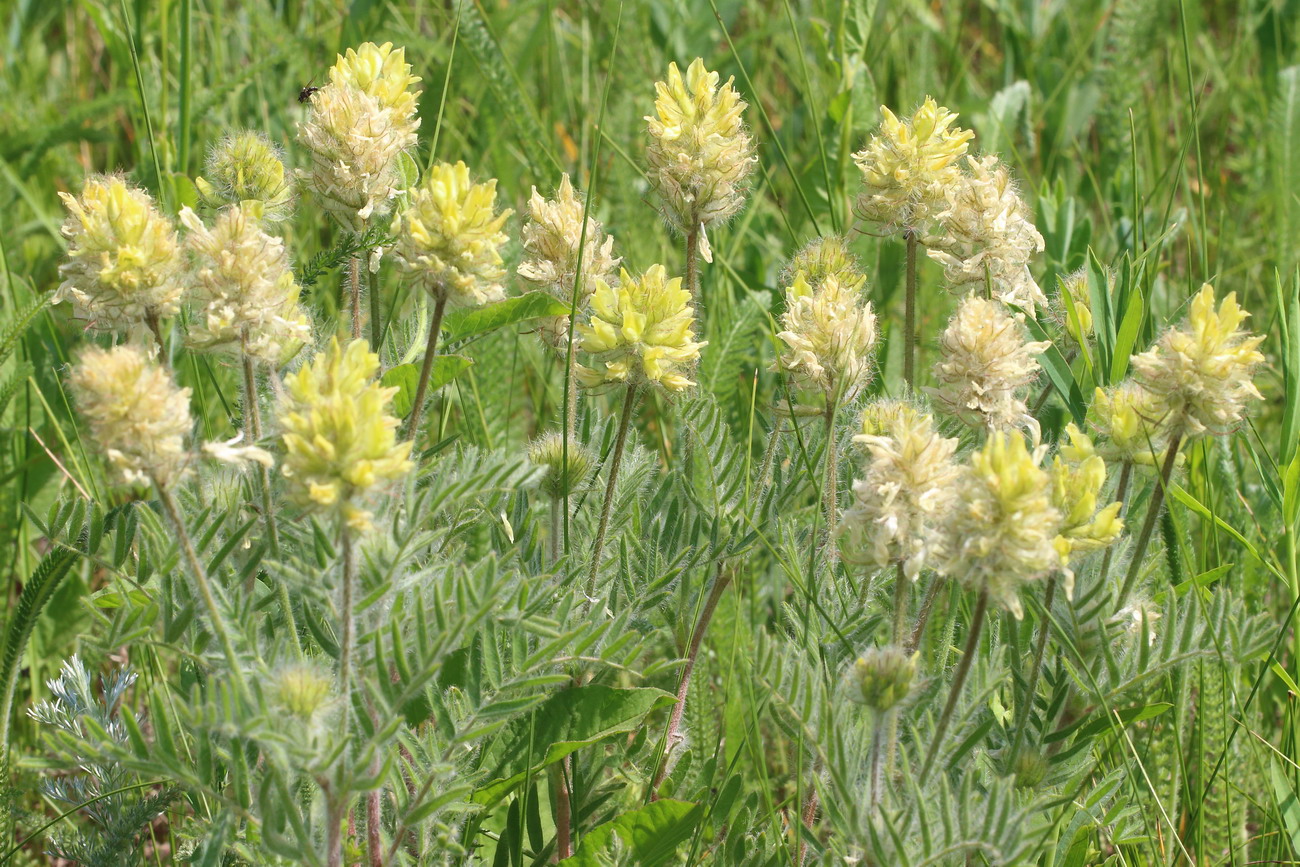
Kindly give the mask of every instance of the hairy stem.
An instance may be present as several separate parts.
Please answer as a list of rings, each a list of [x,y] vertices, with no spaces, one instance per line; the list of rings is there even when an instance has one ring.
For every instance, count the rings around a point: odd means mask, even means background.
[[[968,629],[968,638],[952,682],[948,698],[939,720],[938,724],[918,778],[918,783],[924,785],[939,751],[974,658],[978,651],[979,640],[983,629],[988,602],[988,589],[984,585],[980,590]]]
[[[422,419],[427,392],[433,364],[436,357],[437,346],[446,305],[446,292],[439,292],[436,301],[427,339],[426,350],[419,377],[414,401],[411,407],[407,430],[407,439],[414,441],[418,433]]]
[[[551,765],[551,773],[555,794],[556,850],[555,861],[562,861],[572,855],[571,800],[568,783],[566,776],[571,773],[571,756],[566,756],[562,761]]]
[[[666,733],[663,755],[651,786],[652,797],[667,776],[671,755],[680,743],[681,739],[679,732],[684,715],[691,680],[705,633],[715,613],[721,597],[731,580],[731,573],[720,564],[716,573],[711,590],[701,610],[690,640],[686,661],[680,680],[676,696],[677,701],[673,708]]]
[[[1171,437],[1156,485],[1152,493],[1145,518],[1136,541],[1127,573],[1119,595],[1118,604],[1123,605],[1138,577],[1148,543],[1164,502],[1165,492],[1170,480],[1181,442],[1181,436],[1176,434]]]
[[[906,245],[905,299],[904,381],[910,391],[915,388],[916,348],[917,343],[916,324],[917,266],[918,240],[914,231],[909,229],[904,234]]]
[[[698,245],[700,228],[698,223],[685,234],[685,270],[684,281],[693,301],[698,300],[699,288],[698,261],[699,256]]]
[[[551,497],[549,507],[549,562],[552,567],[559,562],[562,547],[563,497]]]
[[[165,370],[170,372],[172,368],[170,356],[161,327],[160,317],[157,312],[150,310],[145,313],[144,318],[145,323],[153,337],[159,350],[159,362]]]
[[[355,255],[350,258],[349,269],[350,311],[351,323],[351,335],[353,339],[360,339],[362,335],[361,323],[360,276],[361,259],[359,255]]]
[[[586,593],[590,600],[594,595],[615,492],[617,477],[619,472],[632,414],[638,397],[637,386],[629,385],[626,392],[609,468],[607,486],[594,547]]]
[[[1050,625],[1050,614],[1058,583],[1058,576],[1054,574],[1049,578],[1045,593],[1044,604],[1045,614],[1039,626],[1031,669],[1026,686],[1025,699],[1017,714],[1012,744],[1009,750],[1006,768],[1009,773],[1014,773],[1015,764],[1034,700],[1043,662]]]
[[[826,525],[826,562],[828,571],[833,573],[837,562],[836,528],[838,515],[838,440],[835,429],[835,416],[838,402],[828,395],[825,414],[826,437],[825,476],[823,496]]]
[[[907,616],[909,609],[911,582],[906,575],[903,563],[899,561],[896,566],[894,601],[893,644],[900,649],[904,649],[904,643],[907,633]],[[887,731],[885,747],[885,774],[892,778],[893,774],[893,765],[897,747],[899,720],[898,710],[889,710],[887,714]]]
[[[905,649],[910,653],[915,651],[919,646],[932,611],[935,600],[943,579],[937,574],[932,576],[931,580],[928,586],[914,627],[907,645]]]
[[[370,320],[370,340],[372,351],[376,353],[380,352],[385,333],[382,324],[382,315],[380,293],[380,275],[378,270],[371,272],[367,266],[367,284],[369,300]],[[367,260],[369,257],[369,251],[367,251]]]

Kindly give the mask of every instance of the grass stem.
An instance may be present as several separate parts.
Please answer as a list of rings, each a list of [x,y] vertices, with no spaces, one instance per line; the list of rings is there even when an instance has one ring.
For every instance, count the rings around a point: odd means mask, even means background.
[[[600,566],[619,472],[632,414],[638,397],[638,388],[634,385],[627,385],[626,392],[609,468],[607,485],[595,542],[586,592],[589,602],[594,596]]]
[[[941,746],[971,667],[974,658],[978,651],[979,642],[986,617],[989,595],[988,590],[985,585],[979,591],[971,622],[968,626],[968,638],[954,676],[947,701],[940,717],[930,746],[918,777],[918,784],[924,785],[928,777]]]

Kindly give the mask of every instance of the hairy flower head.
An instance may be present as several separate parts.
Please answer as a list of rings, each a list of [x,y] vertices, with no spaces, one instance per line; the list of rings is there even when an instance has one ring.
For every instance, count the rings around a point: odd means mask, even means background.
[[[1214,289],[1206,283],[1193,300],[1185,325],[1167,330],[1152,349],[1132,358],[1133,377],[1136,382],[1168,405],[1171,433],[1184,437],[1228,433],[1241,421],[1248,401],[1263,399],[1252,381],[1255,370],[1265,359],[1257,348],[1264,339],[1239,328],[1249,314],[1240,308],[1233,293],[1228,293],[1216,311]]]
[[[409,205],[393,220],[392,233],[398,238],[392,253],[397,266],[436,297],[443,296],[451,306],[477,306],[505,298],[502,280],[506,274],[500,251],[508,240],[502,228],[511,210],[496,211],[496,179],[480,184],[472,182],[467,166],[462,161],[455,164],[439,163],[430,170],[420,187],[412,191]]]
[[[260,203],[262,220],[269,223],[281,222],[289,216],[293,202],[293,190],[279,151],[263,133],[249,130],[228,134],[209,152],[205,165],[205,177],[196,177],[195,184],[203,205],[215,209],[247,202]]]
[[[1156,395],[1135,381],[1130,379],[1108,388],[1097,387],[1089,413],[1093,426],[1106,438],[1098,448],[1099,453],[1107,459],[1127,461],[1150,466],[1157,464],[1166,447],[1170,431],[1170,408],[1162,396]]]
[[[1068,443],[1061,444],[1050,468],[1053,504],[1061,514],[1061,523],[1055,543],[1065,575],[1065,589],[1068,596],[1072,593],[1073,575],[1069,568],[1071,561],[1084,553],[1111,545],[1119,538],[1124,526],[1119,514],[1123,503],[1117,501],[1099,509],[1099,498],[1106,479],[1105,460],[1094,451],[1092,441],[1071,422],[1066,428]]]
[[[1018,595],[1021,584],[1041,577],[1060,567],[1060,555],[1054,542],[1062,523],[1062,515],[1053,502],[1051,478],[1039,465],[1038,449],[1031,453],[1020,433],[992,431],[982,448],[972,453],[956,484],[960,491],[945,525],[947,558],[943,572],[971,589],[987,588],[991,598],[1018,618],[1024,614]]]
[[[528,446],[528,457],[530,462],[544,470],[540,487],[549,499],[562,499],[566,494],[571,495],[582,487],[595,464],[594,454],[584,446],[570,439],[566,448],[564,435],[558,432],[551,432],[536,439]]]
[[[104,330],[123,331],[178,312],[183,291],[180,279],[182,264],[178,239],[171,222],[158,211],[148,193],[131,186],[123,178],[109,175],[88,177],[79,198],[59,192],[69,214],[60,231],[68,241],[67,261],[58,268],[62,280],[54,301],[71,300],[78,315],[88,318],[93,326]]]
[[[834,277],[842,287],[857,289],[865,282],[866,278],[856,257],[851,253],[845,240],[838,236],[818,237],[806,245],[792,258],[782,277],[783,285],[793,286],[800,277],[811,292],[818,290],[828,277]]]
[[[585,202],[575,191],[566,172],[553,199],[544,199],[534,186],[529,202],[529,218],[522,230],[524,257],[517,270],[520,277],[548,292],[567,305],[573,301],[576,282],[578,309],[586,308],[598,279],[615,285],[621,259],[612,255],[614,239],[606,234],[599,222],[589,217],[584,221]],[[569,316],[559,316],[540,320],[537,325],[539,335],[552,347],[563,348],[567,343]]]
[[[210,230],[189,207],[183,208],[179,218],[189,231],[185,242],[193,261],[191,297],[203,308],[188,338],[196,347],[242,353],[278,366],[311,340],[310,322],[299,303],[299,287],[293,275],[282,239],[265,233],[260,224],[261,204],[253,199],[223,209]]]
[[[370,515],[356,504],[359,497],[382,482],[404,476],[413,466],[409,458],[411,442],[396,442],[397,419],[389,415],[390,402],[397,389],[381,387],[375,380],[380,361],[364,340],[355,340],[343,347],[336,338],[307,365],[287,377],[278,413],[286,452],[282,471],[299,503],[336,511],[351,527],[368,528]]]
[[[874,403],[863,412],[863,433],[853,439],[869,453],[863,476],[853,482],[854,503],[843,515],[842,531],[850,541],[850,549],[860,553],[861,559],[881,567],[901,562],[908,577],[914,580],[923,568],[941,560],[944,538],[939,529],[957,493],[955,486],[961,472],[953,460],[958,441],[943,437],[935,430],[932,416],[900,401],[883,401],[881,410]]]
[[[1034,358],[1050,345],[1045,342],[1028,342],[1022,322],[1000,303],[971,294],[962,300],[939,340],[941,356],[933,369],[940,386],[928,390],[941,408],[970,425],[997,431],[1023,426],[1035,430],[1036,424],[1028,412],[1023,393],[1038,377],[1041,368]]]
[[[993,156],[980,158],[968,157],[969,172],[961,174],[957,182],[945,190],[946,208],[937,215],[938,231],[924,239],[929,256],[945,267],[945,281],[955,290],[983,291],[987,287],[995,299],[1022,309],[1032,316],[1047,300],[1029,269],[1031,258],[1044,250],[1044,239],[1032,223],[1028,209],[1016,190],[1006,166]]]
[[[857,207],[867,220],[893,228],[923,229],[943,206],[945,189],[959,182],[960,170],[957,164],[975,133],[954,126],[957,114],[938,104],[929,96],[909,119],[899,120],[889,108],[881,105],[882,124],[863,149],[853,156],[863,176],[863,190]]]
[[[92,345],[82,352],[69,377],[73,397],[93,439],[123,483],[130,485],[146,484],[152,481],[163,487],[169,487],[182,476],[187,462],[185,439],[192,429],[188,388],[178,388],[167,371],[154,361],[146,351],[130,344],[122,344],[108,350]]]
[[[702,344],[695,341],[694,312],[689,292],[682,288],[681,278],[669,279],[663,265],[653,265],[637,278],[623,269],[620,273],[620,284],[616,287],[597,279],[589,322],[578,327],[584,351],[591,354],[597,366],[579,366],[580,383],[590,388],[609,382],[649,383],[658,385],[669,391],[681,391],[693,385],[687,374],[697,361]]]
[[[1094,322],[1091,310],[1090,294],[1087,273],[1084,268],[1059,278],[1061,311],[1066,331],[1080,347],[1086,347],[1093,330]]]
[[[324,710],[330,706],[334,680],[329,673],[310,663],[304,662],[282,668],[272,676],[272,693],[278,706],[299,721],[309,723],[315,722]]]
[[[298,140],[310,151],[311,167],[298,173],[315,194],[320,204],[348,228],[359,232],[372,217],[384,214],[405,183],[398,164],[401,155],[415,145],[419,121],[415,109],[415,94],[407,89],[420,79],[410,76],[403,50],[392,51],[390,43],[380,48],[369,43],[339,58],[330,71],[330,82],[311,95],[309,119],[298,127]]]
[[[699,57],[690,64],[684,77],[675,63],[669,65],[667,80],[656,83],[655,115],[646,117],[650,138],[647,150],[651,182],[659,196],[662,214],[672,228],[683,233],[700,230],[700,248],[707,262],[712,260],[703,230],[738,213],[744,202],[747,180],[757,159],[751,137],[747,133],[741,116],[746,105],[733,87],[733,78],[719,86],[720,74],[707,70]]]
[[[777,335],[786,345],[777,362],[778,368],[788,372],[797,386],[825,393],[829,400],[851,401],[856,398],[870,381],[874,371],[873,354],[877,335],[875,314],[856,286],[843,286],[835,276],[826,276],[818,289],[813,292],[800,272],[787,290],[787,308],[781,319],[782,331]]]
[[[876,711],[882,712],[892,708],[908,697],[912,689],[917,667],[917,657],[896,646],[870,648],[854,662],[849,676],[850,698]]]

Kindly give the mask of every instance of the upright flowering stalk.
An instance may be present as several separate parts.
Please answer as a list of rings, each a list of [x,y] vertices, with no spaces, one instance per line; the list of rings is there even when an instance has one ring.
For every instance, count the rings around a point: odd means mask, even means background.
[[[863,176],[863,189],[858,201],[858,209],[863,218],[882,227],[887,233],[902,232],[906,245],[906,271],[904,380],[910,388],[915,382],[917,250],[920,239],[945,205],[945,190],[959,183],[962,176],[957,162],[966,152],[973,133],[955,126],[957,115],[928,97],[909,119],[901,120],[885,106],[881,106],[882,121],[878,130],[854,159]]]
[[[380,364],[364,340],[353,341],[344,348],[336,338],[312,362],[287,378],[279,415],[286,454],[283,471],[295,500],[334,515],[341,532],[343,575],[340,590],[340,616],[339,693],[342,712],[342,731],[348,732],[351,702],[352,660],[355,628],[353,610],[355,575],[354,532],[370,528],[371,514],[362,507],[362,497],[382,483],[404,476],[412,467],[409,442],[396,442],[397,419],[388,414],[394,389],[381,387],[375,380]],[[342,845],[339,827],[350,806],[340,783],[330,794],[328,853],[332,867],[342,864]]]
[[[1030,451],[1020,433],[997,431],[991,433],[982,448],[972,453],[956,484],[961,494],[948,512],[945,572],[978,594],[963,655],[956,671],[950,694],[920,776],[923,782],[932,765],[974,656],[978,653],[978,642],[990,598],[1019,618],[1024,612],[1018,595],[1023,585],[1047,576],[1060,567],[1061,556],[1055,542],[1064,520],[1053,500],[1050,475],[1039,466],[1041,449]]]
[[[180,246],[173,225],[155,206],[149,195],[117,176],[103,175],[87,178],[80,197],[59,193],[69,214],[60,231],[68,241],[68,259],[59,269],[62,280],[54,301],[71,300],[76,314],[89,320],[91,327],[124,333],[143,325],[152,333],[165,357],[161,320],[178,312],[182,295]]]
[[[392,233],[397,239],[392,254],[398,268],[431,295],[435,307],[428,335],[426,352],[407,429],[408,439],[414,439],[419,427],[443,317],[446,307],[473,307],[501,300],[506,296],[502,282],[506,273],[500,252],[508,239],[502,228],[511,210],[496,211],[496,179],[474,184],[464,162],[438,164],[427,174],[422,185],[411,192],[409,205],[393,220]]]
[[[392,199],[398,195],[405,183],[398,163],[403,153],[414,147],[419,123],[415,104],[420,92],[411,89],[421,80],[412,75],[402,49],[366,43],[355,50],[349,49],[329,70],[329,82],[311,95],[309,119],[298,126],[298,141],[308,149],[312,161],[309,169],[298,172],[321,206],[346,229],[359,234],[388,211]],[[360,337],[360,256],[354,257],[350,267],[352,337]],[[377,300],[372,298],[372,310],[377,311]]]
[[[1223,435],[1234,429],[1243,419],[1248,402],[1263,398],[1251,380],[1265,357],[1257,350],[1264,338],[1239,328],[1249,314],[1238,306],[1234,293],[1229,293],[1216,310],[1214,289],[1206,283],[1192,300],[1187,322],[1164,332],[1151,349],[1132,358],[1132,380],[1163,407],[1168,440],[1159,480],[1140,531],[1120,597],[1123,602],[1135,581],[1182,442],[1204,435]]]
[[[195,182],[201,202],[209,208],[216,209],[243,203],[257,203],[261,206],[260,219],[267,223],[280,223],[289,217],[293,203],[293,189],[280,153],[264,133],[248,130],[228,134],[210,151],[205,164],[205,176],[196,177]]]
[[[686,285],[693,298],[699,293],[697,255],[709,263],[713,259],[707,237],[707,228],[731,218],[743,206],[749,177],[757,160],[753,142],[741,118],[746,105],[733,86],[733,78],[719,86],[720,74],[707,69],[699,57],[690,64],[684,77],[675,63],[669,65],[667,80],[656,83],[655,114],[646,117],[650,137],[647,149],[650,180],[658,195],[661,213],[670,227],[686,236]]]
[[[529,202],[528,220],[521,229],[524,258],[517,270],[519,276],[577,311],[585,310],[598,280],[616,286],[620,258],[613,255],[614,238],[606,234],[600,222],[588,217],[584,221],[585,201],[576,193],[566,172],[553,199],[544,199],[534,186]],[[576,413],[576,356],[569,344],[572,314],[538,320],[537,333],[544,342],[565,356],[570,369],[566,375],[565,430],[571,439]]]
[[[654,265],[637,278],[622,270],[618,288],[598,279],[592,299],[592,311],[588,322],[577,327],[584,351],[592,356],[592,366],[579,367],[579,381],[588,388],[614,383],[626,385],[621,418],[610,465],[606,494],[591,564],[587,595],[594,593],[617,476],[632,414],[641,386],[657,386],[669,392],[681,392],[696,384],[686,376],[697,362],[702,344],[695,341],[693,308],[690,293],[682,288],[681,278],[669,279],[663,265]]]
[[[188,455],[184,442],[192,427],[188,388],[178,388],[167,371],[153,361],[145,351],[128,343],[107,350],[92,346],[82,352],[68,379],[72,395],[89,428],[91,437],[123,483],[134,486],[151,482],[175,531],[211,622],[211,627],[225,655],[230,676],[241,693],[245,690],[242,668],[203,564],[198,556],[172,492],[187,469]]]
[[[994,299],[1017,307],[1034,316],[1039,305],[1046,305],[1046,298],[1029,269],[1031,258],[1044,250],[1044,240],[1031,221],[1028,208],[1019,195],[1007,169],[995,156],[968,157],[969,172],[960,176],[959,182],[945,191],[947,207],[937,215],[939,231],[925,238],[929,256],[944,266],[946,280],[953,289],[983,294],[987,291]]]
[[[995,431],[1024,427],[1037,434],[1037,422],[1029,413],[1025,400],[1025,391],[1038,378],[1041,369],[1035,357],[1049,347],[1049,342],[1028,342],[1020,316],[1012,314],[999,302],[968,294],[962,301],[940,338],[940,357],[933,370],[939,386],[927,390],[943,410],[974,427]]]

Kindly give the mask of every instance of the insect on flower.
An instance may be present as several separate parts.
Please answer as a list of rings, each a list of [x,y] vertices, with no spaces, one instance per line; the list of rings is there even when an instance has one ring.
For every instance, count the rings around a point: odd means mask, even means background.
[[[307,104],[311,98],[320,88],[313,85],[315,78],[314,76],[308,83],[300,89],[297,100],[301,104]]]

